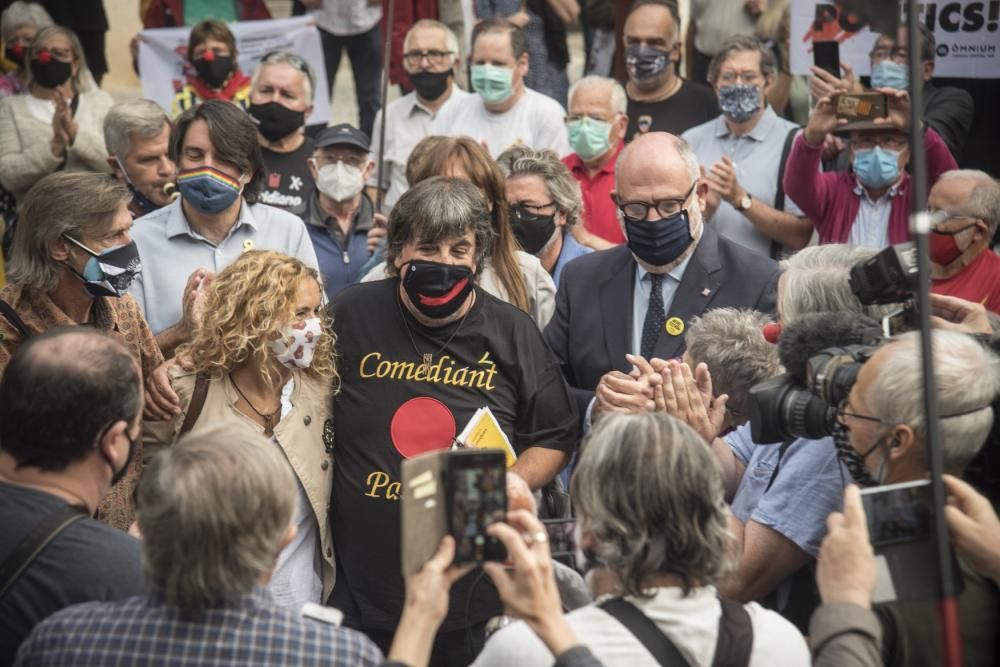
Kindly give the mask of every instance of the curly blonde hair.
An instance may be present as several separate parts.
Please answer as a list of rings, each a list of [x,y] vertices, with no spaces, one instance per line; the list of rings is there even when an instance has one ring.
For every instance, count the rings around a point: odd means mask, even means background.
[[[317,271],[307,266],[299,260],[274,251],[249,251],[242,254],[234,263],[217,274],[207,292],[201,325],[195,332],[191,341],[178,348],[177,355],[189,357],[196,372],[219,378],[244,363],[254,364],[260,369],[261,377],[272,387],[279,381],[271,369],[273,358],[269,344],[295,317],[295,294],[302,280],[309,278],[315,281],[322,291],[321,279]],[[339,382],[334,353],[335,338],[329,317],[321,315],[322,329],[311,366],[303,372],[330,380],[335,388]]]

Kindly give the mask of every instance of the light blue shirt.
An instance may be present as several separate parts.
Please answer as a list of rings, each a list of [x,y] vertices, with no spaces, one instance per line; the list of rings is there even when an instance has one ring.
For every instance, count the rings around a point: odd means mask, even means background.
[[[153,333],[158,334],[181,320],[183,312],[183,292],[190,274],[200,268],[218,272],[230,265],[246,250],[274,250],[297,258],[310,267],[318,270],[317,258],[304,223],[297,215],[263,204],[242,204],[237,222],[223,241],[217,246],[192,230],[183,212],[182,198],[135,221],[131,234],[137,245],[142,264],[142,271],[128,290],[137,300]]]
[[[558,289],[563,268],[572,260],[585,255],[591,253],[592,249],[582,245],[575,240],[571,233],[567,232],[563,232],[563,245],[559,256],[553,268],[552,276],[555,284]]]
[[[773,207],[777,191],[777,178],[782,149],[790,129],[798,127],[795,123],[779,118],[769,105],[765,110],[756,126],[746,135],[734,136],[730,132],[723,115],[686,131],[681,135],[690,145],[707,173],[726,154],[733,162],[737,181],[753,198]],[[772,240],[758,231],[745,215],[725,201],[721,201],[710,222],[719,234],[760,254],[770,255]],[[784,210],[797,216],[804,214],[786,194]]]
[[[633,294],[633,313],[631,345],[632,354],[637,355],[641,354],[641,345],[642,333],[648,308],[652,283],[649,272],[637,263],[636,267]],[[682,262],[667,273],[661,283],[664,311],[669,319],[673,299],[675,294],[693,254],[693,253]]]

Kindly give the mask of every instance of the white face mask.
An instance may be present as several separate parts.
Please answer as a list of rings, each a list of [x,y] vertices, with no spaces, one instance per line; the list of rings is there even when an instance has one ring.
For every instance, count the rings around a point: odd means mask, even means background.
[[[310,366],[314,356],[316,346],[322,333],[322,325],[319,317],[313,317],[292,323],[284,328],[279,339],[271,341],[270,346],[278,361],[287,367],[293,369],[305,369]]]
[[[319,168],[316,184],[321,193],[338,202],[350,199],[358,195],[364,187],[363,173],[361,169],[339,161],[333,164],[328,164]]]

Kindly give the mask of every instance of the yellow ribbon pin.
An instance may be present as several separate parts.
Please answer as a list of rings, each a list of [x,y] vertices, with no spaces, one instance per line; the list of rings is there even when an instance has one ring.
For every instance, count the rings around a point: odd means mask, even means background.
[[[253,249],[254,245],[253,241],[248,239],[243,242],[243,252],[247,252]]]
[[[677,336],[683,333],[685,326],[683,320],[677,317],[671,317],[665,322],[665,331],[672,336]]]

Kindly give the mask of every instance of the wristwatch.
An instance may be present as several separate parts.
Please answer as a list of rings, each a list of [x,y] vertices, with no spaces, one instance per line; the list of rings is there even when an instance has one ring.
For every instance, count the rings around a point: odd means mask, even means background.
[[[747,192],[745,192],[742,198],[738,203],[736,209],[741,212],[745,212],[750,208],[752,204],[752,200],[751,195]]]

